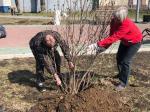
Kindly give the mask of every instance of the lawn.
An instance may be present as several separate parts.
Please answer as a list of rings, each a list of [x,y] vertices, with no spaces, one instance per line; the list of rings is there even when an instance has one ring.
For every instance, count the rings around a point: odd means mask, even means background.
[[[54,17],[54,13],[48,12],[50,13],[42,12],[40,13],[23,13],[18,15],[18,17],[27,16],[27,17],[29,16],[44,17],[49,17],[49,19],[35,18],[14,18],[0,17],[0,24],[7,25],[42,25],[53,24],[53,22],[52,18]],[[87,13],[89,12],[83,13],[83,17],[84,21],[87,20],[87,21],[92,20],[93,20],[94,14],[95,16],[95,10],[94,12],[90,13],[92,12]],[[78,22],[76,23],[80,23],[77,21],[80,21],[81,18],[80,17],[81,13],[79,12],[75,12],[71,14],[74,14],[70,17],[71,21],[73,20]],[[133,19],[134,20],[136,16],[136,11],[134,10],[129,10],[129,15],[128,13],[129,18]],[[150,13],[147,12],[149,11],[140,11],[139,17],[141,18],[139,19],[143,19],[143,15],[148,14],[150,14]],[[7,15],[7,16],[11,14],[7,13],[0,13],[0,15]],[[66,20],[62,20],[62,24],[66,24]],[[84,17],[85,16],[87,17]],[[84,19],[85,18],[87,19]]]
[[[150,52],[144,52],[142,53],[138,53],[134,59],[132,67],[132,71],[129,82],[129,86],[124,90],[120,92],[116,91],[114,85],[118,80],[111,78],[118,73],[117,72],[115,61],[115,54],[110,54],[100,55],[95,59],[95,63],[91,70],[96,74],[92,83],[93,85],[89,88],[84,91],[72,96],[70,95],[66,95],[60,91],[60,90],[55,84],[54,80],[52,80],[52,76],[47,73],[46,78],[47,91],[43,93],[38,91],[35,86],[35,60],[32,58],[19,58],[4,60],[0,61],[0,104],[0,109],[9,112],[27,112],[25,111],[34,112],[55,112],[56,110],[60,111],[69,112],[70,110],[73,112],[88,112],[92,111],[97,112],[132,112],[149,112],[150,110],[150,62],[149,58]],[[77,65],[79,71],[84,71],[86,66],[92,63],[88,61],[90,57],[86,56],[84,57],[78,59],[80,59]],[[67,68],[66,61],[63,61],[62,67],[62,71],[64,74],[67,72]]]
[[[14,18],[0,17],[0,24],[7,25],[46,25],[47,24],[52,20],[48,19],[39,19],[37,18],[38,19],[32,18],[34,19],[30,18],[32,19],[25,18],[27,19],[23,18]]]

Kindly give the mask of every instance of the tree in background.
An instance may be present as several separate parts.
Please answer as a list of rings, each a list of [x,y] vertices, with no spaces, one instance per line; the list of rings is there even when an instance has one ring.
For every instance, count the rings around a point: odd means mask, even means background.
[[[148,10],[150,10],[150,0],[148,2]]]

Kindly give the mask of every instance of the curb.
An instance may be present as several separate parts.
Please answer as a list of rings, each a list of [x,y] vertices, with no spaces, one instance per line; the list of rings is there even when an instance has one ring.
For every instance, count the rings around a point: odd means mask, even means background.
[[[0,60],[8,59],[19,58],[26,58],[33,57],[33,54],[31,53],[26,53],[24,54],[0,54]],[[108,54],[111,53],[109,54],[113,54],[117,53],[117,49],[109,49],[107,50],[103,53]],[[140,48],[138,52],[150,52],[150,48]],[[62,55],[62,53],[60,52],[61,57]]]

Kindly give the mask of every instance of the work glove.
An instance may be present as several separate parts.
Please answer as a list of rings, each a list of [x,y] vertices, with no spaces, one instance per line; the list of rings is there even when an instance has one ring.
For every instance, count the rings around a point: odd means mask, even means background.
[[[98,46],[97,43],[96,43],[89,45],[87,48],[87,50],[91,52],[92,51],[96,52],[96,54],[98,54],[105,51],[106,49],[106,48]]]

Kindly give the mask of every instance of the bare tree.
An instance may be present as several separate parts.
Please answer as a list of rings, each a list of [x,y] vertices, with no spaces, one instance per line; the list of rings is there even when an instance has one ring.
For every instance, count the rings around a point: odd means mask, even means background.
[[[68,43],[70,47],[70,51],[72,58],[73,61],[75,65],[75,69],[74,70],[69,72],[69,73],[70,74],[63,78],[63,84],[62,89],[63,87],[64,92],[71,94],[76,94],[80,91],[82,91],[89,87],[94,76],[93,67],[95,63],[95,61],[98,55],[96,54],[95,50],[87,51],[87,47],[92,44],[105,37],[109,34],[109,25],[111,17],[112,14],[114,9],[113,4],[115,3],[110,2],[106,4],[101,3],[99,9],[92,11],[91,5],[93,4],[87,0],[66,0],[67,5],[66,8],[69,9],[67,13],[68,13],[68,17],[63,20],[65,24],[62,29],[63,34],[62,35],[66,37],[65,39],[67,43]],[[87,63],[83,63],[83,68],[79,67],[78,65],[80,60],[85,58],[83,57],[89,57]],[[80,72],[83,70],[85,72]]]

